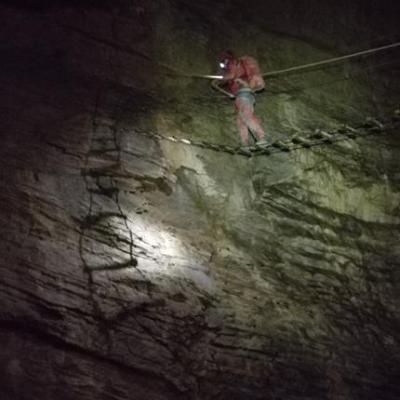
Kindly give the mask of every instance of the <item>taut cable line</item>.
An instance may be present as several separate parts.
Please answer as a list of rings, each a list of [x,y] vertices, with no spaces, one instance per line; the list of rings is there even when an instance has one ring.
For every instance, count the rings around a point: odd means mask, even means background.
[[[350,54],[315,62],[283,69],[265,73],[262,74],[263,77],[273,77],[284,74],[291,73],[297,71],[301,71],[325,65],[338,63],[343,61],[361,57],[398,47],[400,47],[400,42],[396,42],[391,44],[358,52]]]
[[[399,47],[400,47],[400,42],[396,42],[390,44],[357,52],[324,60],[314,62],[282,69],[269,72],[266,72],[261,75],[264,77],[275,77],[277,76],[310,69],[317,67],[324,66],[341,62],[370,55]],[[201,79],[218,80],[222,79],[222,75],[213,75],[191,74],[185,73],[178,71],[171,67],[163,63],[159,63],[159,65],[169,70],[171,75],[197,79]]]

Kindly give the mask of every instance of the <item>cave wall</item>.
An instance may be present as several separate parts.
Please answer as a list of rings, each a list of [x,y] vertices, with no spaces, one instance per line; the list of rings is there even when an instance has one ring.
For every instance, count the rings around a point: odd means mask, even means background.
[[[268,6],[249,1],[245,10],[239,1],[201,2],[162,1],[81,2],[6,2],[1,6],[2,58],[1,90],[2,120],[0,217],[1,221],[0,396],[5,399],[322,399],[397,399],[399,395],[399,184],[399,143],[397,130],[311,149],[251,158],[205,150],[144,136],[142,131],[238,145],[232,103],[211,91],[207,81],[174,76],[166,66],[187,73],[213,73],[215,55],[225,47],[256,56],[266,72],[380,45],[397,39],[395,3],[355,2],[269,2]],[[356,61],[269,80],[265,92],[257,96],[256,108],[270,137],[274,140],[317,128],[334,129],[344,123],[356,125],[367,116],[382,117],[393,113],[399,99],[398,50]]]

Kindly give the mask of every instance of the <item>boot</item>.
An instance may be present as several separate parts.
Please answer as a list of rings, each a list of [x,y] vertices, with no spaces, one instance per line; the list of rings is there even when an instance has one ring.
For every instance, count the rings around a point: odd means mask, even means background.
[[[240,148],[240,153],[245,154],[243,155],[251,156],[252,154],[251,147],[247,146],[243,146],[241,147]]]
[[[266,147],[270,144],[269,143],[266,139],[261,139],[259,140],[254,144],[258,147]]]

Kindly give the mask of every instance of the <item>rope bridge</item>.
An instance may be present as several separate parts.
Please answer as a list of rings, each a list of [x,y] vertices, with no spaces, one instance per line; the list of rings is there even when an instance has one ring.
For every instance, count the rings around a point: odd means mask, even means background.
[[[317,146],[326,145],[345,140],[355,139],[359,137],[363,137],[375,134],[380,134],[396,128],[400,127],[400,109],[397,109],[392,116],[381,119],[368,117],[363,123],[353,127],[346,124],[339,128],[334,130],[330,130],[316,129],[315,131],[298,133],[288,139],[275,141],[263,147],[253,146],[248,147],[234,146],[213,143],[205,141],[182,138],[144,131],[139,130],[135,130],[136,133],[157,140],[162,140],[184,145],[197,147],[223,153],[248,157],[257,156],[267,156],[275,153],[284,152],[288,152],[299,149],[305,149]]]
[[[393,116],[382,120],[375,118],[367,118],[364,123],[354,127],[349,125],[345,125],[338,129],[329,131],[321,129],[318,129],[313,132],[304,132],[297,134],[286,140],[277,140],[266,146],[260,147],[255,146],[245,147],[224,145],[203,141],[164,135],[156,133],[135,130],[139,134],[159,140],[164,140],[172,142],[235,155],[239,155],[247,157],[267,155],[279,152],[289,152],[297,149],[308,148],[366,136],[373,134],[378,134],[394,128],[400,126],[400,111],[398,108]],[[343,61],[367,56],[400,47],[400,42],[395,42],[390,44],[324,60],[265,73],[262,74],[263,77],[274,77],[289,74],[294,72],[307,70],[313,68],[338,63]],[[187,74],[176,70],[168,65],[157,63],[161,66],[167,69],[170,75],[179,77],[209,79],[214,80],[222,79],[222,76],[214,75]]]

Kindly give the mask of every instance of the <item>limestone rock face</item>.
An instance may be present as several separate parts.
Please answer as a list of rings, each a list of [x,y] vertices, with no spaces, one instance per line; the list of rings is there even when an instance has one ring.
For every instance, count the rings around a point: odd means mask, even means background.
[[[382,133],[306,149],[249,158],[159,139],[159,135],[237,146],[238,142],[232,103],[211,90],[208,81],[177,76],[172,70],[192,74],[215,74],[214,56],[225,47],[257,57],[265,72],[329,58],[396,41],[397,5],[369,1],[305,2],[271,1],[266,5],[250,0],[246,6],[236,1],[122,1],[112,2],[4,2],[1,6],[1,139],[0,155],[2,187],[0,194],[0,399],[212,400],[235,399],[296,400],[397,400],[400,396],[400,142],[396,125],[390,125]],[[398,49],[367,58],[268,80],[266,91],[258,95],[256,109],[270,138],[276,140],[321,128],[336,129],[345,123],[357,126],[368,116],[379,118],[390,116],[399,104]]]

